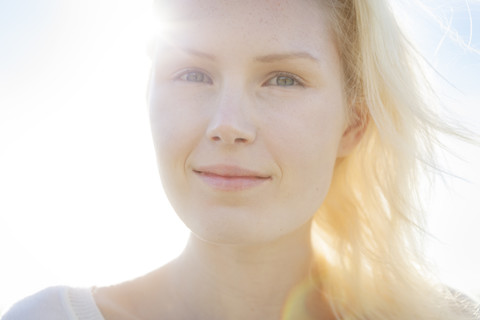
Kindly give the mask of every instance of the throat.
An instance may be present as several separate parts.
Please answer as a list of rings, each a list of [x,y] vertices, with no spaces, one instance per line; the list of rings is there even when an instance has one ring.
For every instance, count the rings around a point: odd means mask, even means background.
[[[311,276],[312,254],[309,237],[301,243],[293,243],[271,244],[253,247],[225,246],[209,243],[192,236],[184,252],[175,262],[174,272],[175,286],[179,293],[179,297],[196,318],[207,319],[283,319],[286,306],[294,291],[308,282]]]

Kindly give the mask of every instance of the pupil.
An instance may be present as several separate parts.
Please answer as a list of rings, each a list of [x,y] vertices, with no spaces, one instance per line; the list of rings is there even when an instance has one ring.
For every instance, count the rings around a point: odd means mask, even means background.
[[[194,72],[187,74],[187,80],[189,81],[198,82],[202,82],[204,79],[204,77],[202,73]]]
[[[277,85],[282,86],[290,86],[294,84],[294,80],[290,77],[284,76],[279,76],[277,79]]]

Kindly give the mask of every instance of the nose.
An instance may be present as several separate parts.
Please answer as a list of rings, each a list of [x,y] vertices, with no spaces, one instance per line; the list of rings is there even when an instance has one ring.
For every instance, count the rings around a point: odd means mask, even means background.
[[[223,94],[218,99],[215,112],[210,119],[206,134],[208,139],[213,142],[231,145],[251,144],[256,138],[256,128],[251,118],[248,114],[250,110],[248,99],[241,95]]]

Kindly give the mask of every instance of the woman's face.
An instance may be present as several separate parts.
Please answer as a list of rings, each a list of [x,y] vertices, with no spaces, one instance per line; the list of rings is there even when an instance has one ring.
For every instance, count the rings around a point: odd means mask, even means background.
[[[208,241],[235,244],[250,244],[274,240],[291,233],[308,223],[323,201],[329,188],[336,158],[345,148],[343,134],[346,128],[345,101],[341,66],[324,8],[317,1],[301,0],[249,0],[235,1],[213,0],[183,0],[171,5],[170,28],[166,28],[159,41],[150,93],[151,123],[162,181],[166,192],[177,213],[194,234]]]

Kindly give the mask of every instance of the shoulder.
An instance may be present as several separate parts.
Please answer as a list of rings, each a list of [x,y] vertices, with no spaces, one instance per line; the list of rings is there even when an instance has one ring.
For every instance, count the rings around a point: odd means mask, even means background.
[[[15,304],[12,307],[2,318],[2,320],[16,320],[22,319],[26,320],[33,319],[68,319],[65,314],[65,308],[64,301],[67,294],[67,287],[50,287],[30,296],[26,297]]]
[[[11,308],[0,320],[58,320],[79,319],[104,320],[95,304],[93,298],[89,289],[79,289],[62,286],[48,288],[25,298],[14,304]]]
[[[110,286],[94,288],[93,296],[99,309],[106,319],[113,319],[117,320],[126,319],[179,319],[178,312],[174,306],[178,299],[169,281],[169,277],[165,275],[165,268],[163,267],[145,275],[125,282]]]

